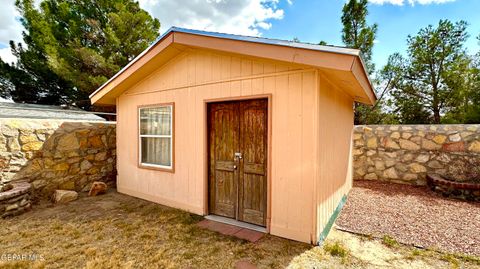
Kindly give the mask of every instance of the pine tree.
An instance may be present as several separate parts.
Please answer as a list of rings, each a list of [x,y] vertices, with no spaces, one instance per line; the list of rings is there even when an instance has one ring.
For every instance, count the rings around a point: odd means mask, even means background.
[[[342,34],[342,40],[345,45],[350,48],[359,49],[362,57],[365,62],[367,70],[370,75],[374,74],[375,66],[372,61],[372,51],[376,34],[378,28],[378,24],[368,25],[366,19],[368,12],[368,0],[349,0],[343,7],[341,20],[343,25]],[[382,120],[381,101],[379,99],[379,103],[372,107],[358,103],[355,104],[355,124],[377,124]]]
[[[5,96],[9,93],[17,101],[32,102],[31,96],[50,96],[50,98],[43,99],[42,103],[74,103],[78,106],[88,108],[89,104],[88,95],[106,81],[146,48],[151,43],[157,38],[160,25],[159,21],[140,8],[138,2],[131,0],[45,0],[41,2],[39,10],[35,8],[32,0],[17,0],[16,5],[22,16],[21,21],[26,30],[23,34],[25,48],[19,45],[12,44],[11,49],[18,58],[18,62],[12,66],[2,62],[0,70],[3,82],[0,84],[1,94]],[[15,74],[23,74],[27,79],[20,81],[14,79]],[[32,93],[36,88],[39,93]]]

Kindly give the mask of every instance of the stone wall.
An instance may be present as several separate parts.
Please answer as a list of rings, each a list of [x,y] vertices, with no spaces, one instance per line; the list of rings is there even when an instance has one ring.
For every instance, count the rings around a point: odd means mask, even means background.
[[[353,134],[354,146],[353,150],[354,160],[354,179],[379,180],[418,185],[426,185],[426,173],[434,173],[442,175],[457,181],[465,181],[480,175],[480,125],[386,125],[384,126],[356,126]]]
[[[32,183],[34,195],[39,197],[51,195],[55,189],[61,189],[81,191],[88,189],[90,184],[94,181],[114,182],[116,173],[115,164],[116,158],[115,139],[115,124],[106,122],[91,122],[27,119],[0,119],[0,184],[16,180],[27,180]]]
[[[24,181],[14,183],[12,188],[7,191],[0,192],[0,218],[3,218],[11,216],[19,215],[31,208],[31,204],[30,200],[31,196],[31,184]]]

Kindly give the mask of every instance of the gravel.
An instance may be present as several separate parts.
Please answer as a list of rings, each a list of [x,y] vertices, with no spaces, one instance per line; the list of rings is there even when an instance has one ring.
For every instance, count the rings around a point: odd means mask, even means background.
[[[410,244],[418,247],[435,249],[446,252],[466,254],[480,256],[480,203],[468,202],[446,198],[423,187],[368,181],[355,181],[354,186],[350,193],[346,204],[336,222],[337,226],[343,230],[378,237],[389,235],[399,242],[405,244]]]

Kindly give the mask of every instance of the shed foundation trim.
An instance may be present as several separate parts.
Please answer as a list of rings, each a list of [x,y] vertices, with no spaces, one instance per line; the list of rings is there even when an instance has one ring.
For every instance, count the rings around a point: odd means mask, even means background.
[[[125,188],[118,186],[117,185],[117,190],[120,194],[121,193],[136,197],[153,202],[170,207],[180,209],[199,215],[203,215],[204,209],[201,207],[197,207],[182,203],[168,199],[163,198],[155,196]]]
[[[328,235],[334,223],[341,211],[345,203],[346,203],[347,197],[348,196],[344,195],[337,206],[335,210],[331,216],[328,222],[324,228],[318,240],[318,245],[321,245],[324,241]]]
[[[297,241],[299,241],[311,244],[313,243],[313,238],[311,233],[303,230],[294,230],[290,228],[280,227],[273,224],[272,224],[270,228],[270,234],[281,237],[286,238]]]

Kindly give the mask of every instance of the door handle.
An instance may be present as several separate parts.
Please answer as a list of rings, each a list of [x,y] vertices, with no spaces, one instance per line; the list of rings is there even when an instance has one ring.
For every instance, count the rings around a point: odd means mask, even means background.
[[[233,165],[233,169],[237,169],[237,165]]]

